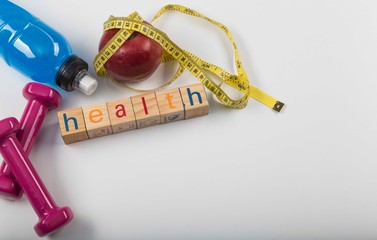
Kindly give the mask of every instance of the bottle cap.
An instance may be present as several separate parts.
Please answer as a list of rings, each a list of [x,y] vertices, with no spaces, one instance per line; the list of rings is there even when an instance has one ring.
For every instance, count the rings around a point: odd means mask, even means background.
[[[78,80],[78,83],[76,89],[80,90],[82,92],[87,95],[90,95],[94,93],[98,85],[98,84],[97,80],[90,75],[89,74],[85,74],[81,80]]]
[[[84,93],[88,95],[92,94],[96,89],[98,85],[97,80],[88,74],[88,64],[82,59],[72,54],[63,64],[60,68],[57,75],[56,80],[57,85],[63,89],[69,92],[78,89]]]

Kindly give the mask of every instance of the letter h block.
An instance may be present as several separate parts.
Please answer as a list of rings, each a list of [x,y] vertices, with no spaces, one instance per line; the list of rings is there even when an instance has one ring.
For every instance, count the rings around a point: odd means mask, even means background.
[[[179,88],[184,106],[185,112],[185,119],[189,119],[201,116],[208,115],[209,111],[209,106],[206,94],[204,87],[200,82],[199,84],[195,84]]]
[[[89,139],[88,138],[88,135],[86,129],[86,127],[82,110],[82,108],[76,108],[72,109],[58,112],[58,116],[61,133],[63,139],[66,145],[67,144],[73,143]]]

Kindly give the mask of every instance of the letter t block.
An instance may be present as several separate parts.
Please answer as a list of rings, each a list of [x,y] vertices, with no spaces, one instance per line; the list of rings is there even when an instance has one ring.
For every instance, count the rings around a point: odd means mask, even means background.
[[[157,91],[155,92],[159,109],[160,111],[161,119],[161,123],[169,123],[174,121],[183,120],[184,118],[184,107],[182,101],[181,95],[178,88],[174,88],[176,89],[172,89]]]

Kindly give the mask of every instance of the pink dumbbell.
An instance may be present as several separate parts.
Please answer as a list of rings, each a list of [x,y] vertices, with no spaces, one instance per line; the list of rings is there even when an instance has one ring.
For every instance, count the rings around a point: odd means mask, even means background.
[[[28,101],[20,121],[21,128],[17,135],[17,137],[25,152],[28,156],[42,124],[48,110],[59,106],[61,101],[61,97],[59,93],[50,87],[37,83],[28,83],[23,90],[23,95]],[[6,198],[12,200],[19,199],[22,195],[22,191],[6,163],[4,161],[0,167],[0,197]]]
[[[38,223],[33,227],[39,236],[44,236],[54,232],[69,222],[73,218],[73,214],[70,208],[66,207],[59,208],[56,204],[35,170],[23,148],[15,135],[20,129],[20,125],[16,118],[7,118],[0,121],[0,152],[4,159],[7,163],[14,176],[26,195],[39,218]]]

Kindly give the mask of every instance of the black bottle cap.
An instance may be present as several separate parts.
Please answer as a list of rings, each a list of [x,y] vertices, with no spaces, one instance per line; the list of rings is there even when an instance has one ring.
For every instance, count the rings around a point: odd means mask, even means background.
[[[69,58],[68,58],[60,68],[57,74],[56,79],[56,84],[64,90],[69,92],[74,90],[75,89],[73,85],[73,83],[77,75],[83,70],[88,70],[88,64],[82,59],[74,55],[73,55]]]

